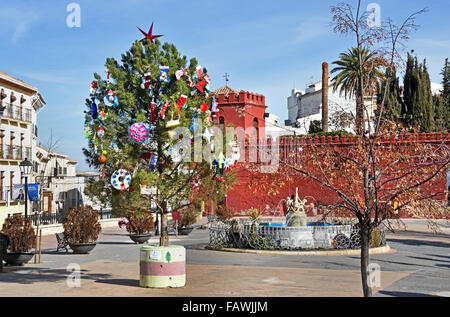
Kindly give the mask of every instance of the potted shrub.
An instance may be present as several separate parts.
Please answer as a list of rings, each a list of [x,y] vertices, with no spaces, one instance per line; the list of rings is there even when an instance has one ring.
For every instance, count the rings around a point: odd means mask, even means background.
[[[127,231],[130,233],[130,237],[135,243],[142,244],[148,241],[153,234],[154,226],[154,222],[153,217],[150,213],[144,212],[128,212],[126,217],[128,221]]]
[[[26,218],[21,215],[15,215],[6,219],[3,225],[2,232],[3,234],[8,236],[9,240],[9,244],[7,252],[4,256],[4,261],[10,265],[22,265],[30,261],[35,253],[27,252],[34,247],[36,239],[36,235],[32,226],[31,218]]]
[[[187,235],[192,232],[193,228],[192,225],[196,223],[199,213],[197,210],[193,209],[185,209],[185,210],[181,212],[179,225],[178,234],[183,235]]]
[[[77,254],[88,254],[96,245],[99,234],[101,230],[101,226],[98,220],[98,212],[89,206],[84,207],[79,207],[71,210],[64,221],[63,225],[64,229],[64,235],[69,243],[70,248]]]

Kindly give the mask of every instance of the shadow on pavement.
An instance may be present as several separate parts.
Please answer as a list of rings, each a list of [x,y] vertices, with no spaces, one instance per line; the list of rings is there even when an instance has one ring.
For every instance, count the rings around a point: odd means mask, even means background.
[[[60,282],[66,280],[73,273],[63,269],[43,269],[23,267],[18,267],[17,266],[18,270],[12,270],[6,273],[0,274],[0,282],[5,283],[9,283],[30,284],[42,282],[51,282],[49,283]],[[102,279],[106,279],[112,275],[109,274],[91,274],[86,272],[89,272],[85,270],[81,270],[80,275],[81,279],[94,280]]]
[[[416,246],[428,246],[446,248],[450,247],[450,243],[449,243],[438,241],[419,240],[413,239],[406,239],[388,238],[388,243],[393,242],[401,244]]]
[[[97,283],[108,284],[113,285],[126,286],[139,287],[139,280],[137,279],[103,279],[95,281]]]
[[[430,294],[414,293],[408,292],[390,291],[380,291],[376,293],[378,294],[385,295],[385,296],[400,297],[437,297],[439,296],[428,295]]]

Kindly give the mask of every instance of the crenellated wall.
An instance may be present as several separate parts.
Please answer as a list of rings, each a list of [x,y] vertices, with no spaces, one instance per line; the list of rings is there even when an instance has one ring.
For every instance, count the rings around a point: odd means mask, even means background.
[[[259,174],[251,173],[245,168],[245,164],[239,164],[235,169],[237,176],[237,181],[234,187],[228,192],[226,202],[227,206],[235,210],[238,214],[253,207],[262,210],[267,206],[271,209],[280,208],[280,204],[282,200],[294,194],[297,186],[302,198],[307,196],[312,197],[320,204],[331,204],[336,202],[337,197],[335,193],[316,182],[312,180],[294,180],[281,184],[277,184],[277,178],[271,179],[270,174]],[[342,150],[353,146],[359,137],[341,135],[343,136],[325,137],[300,137],[296,138],[286,137],[281,138],[279,145],[279,150],[280,160],[288,161],[291,164],[296,164],[297,157],[290,155],[290,153],[304,149],[313,144],[317,145],[332,146]],[[415,143],[425,143],[435,147],[440,144],[444,144],[450,148],[450,132],[445,133],[415,134],[405,133],[407,134],[376,136],[379,146],[396,144],[400,147],[412,146]],[[444,172],[432,181],[420,187],[423,191],[433,193],[444,192],[447,188],[447,179]],[[267,187],[258,186],[258,181],[271,182],[275,194],[268,195],[267,191]],[[435,199],[447,199],[443,195],[439,195]],[[402,217],[409,217],[409,214],[401,214]],[[249,147],[245,147],[247,153]],[[249,183],[253,183],[251,187]]]

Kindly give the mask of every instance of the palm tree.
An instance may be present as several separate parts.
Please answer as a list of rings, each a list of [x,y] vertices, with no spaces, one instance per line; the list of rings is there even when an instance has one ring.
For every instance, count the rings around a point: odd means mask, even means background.
[[[383,59],[377,56],[376,52],[372,52],[367,48],[362,47],[361,50],[354,48],[348,50],[348,52],[340,54],[339,60],[333,62],[332,64],[339,65],[330,72],[333,73],[339,72],[332,80],[334,86],[333,91],[339,90],[340,94],[344,94],[345,97],[352,96],[356,96],[356,130],[359,135],[364,129],[364,112],[365,108],[363,99],[363,95],[375,95],[378,81],[384,77],[384,75],[380,68],[384,64]],[[359,56],[361,56],[362,64],[362,77],[360,70]],[[363,78],[363,85],[361,85],[361,78]]]

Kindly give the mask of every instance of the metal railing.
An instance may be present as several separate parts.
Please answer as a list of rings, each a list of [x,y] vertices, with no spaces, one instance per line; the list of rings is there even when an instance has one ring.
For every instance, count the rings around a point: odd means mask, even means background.
[[[12,145],[2,145],[4,146],[0,146],[0,159],[19,160],[23,160],[26,158],[31,159],[32,155],[31,147],[18,146]]]
[[[32,114],[31,109],[26,109],[22,107],[9,103],[3,103],[3,106],[6,107],[3,114],[3,117],[12,119],[19,120],[26,122],[32,122]]]
[[[48,214],[44,213],[39,216],[39,224],[41,225],[62,224],[67,216],[69,212],[62,212],[58,213],[54,213]],[[98,212],[99,216],[99,220],[103,220],[110,219],[112,218],[112,214],[110,210],[106,211],[100,211]],[[28,217],[32,219],[32,223],[35,227],[37,224],[38,214],[33,214]]]

